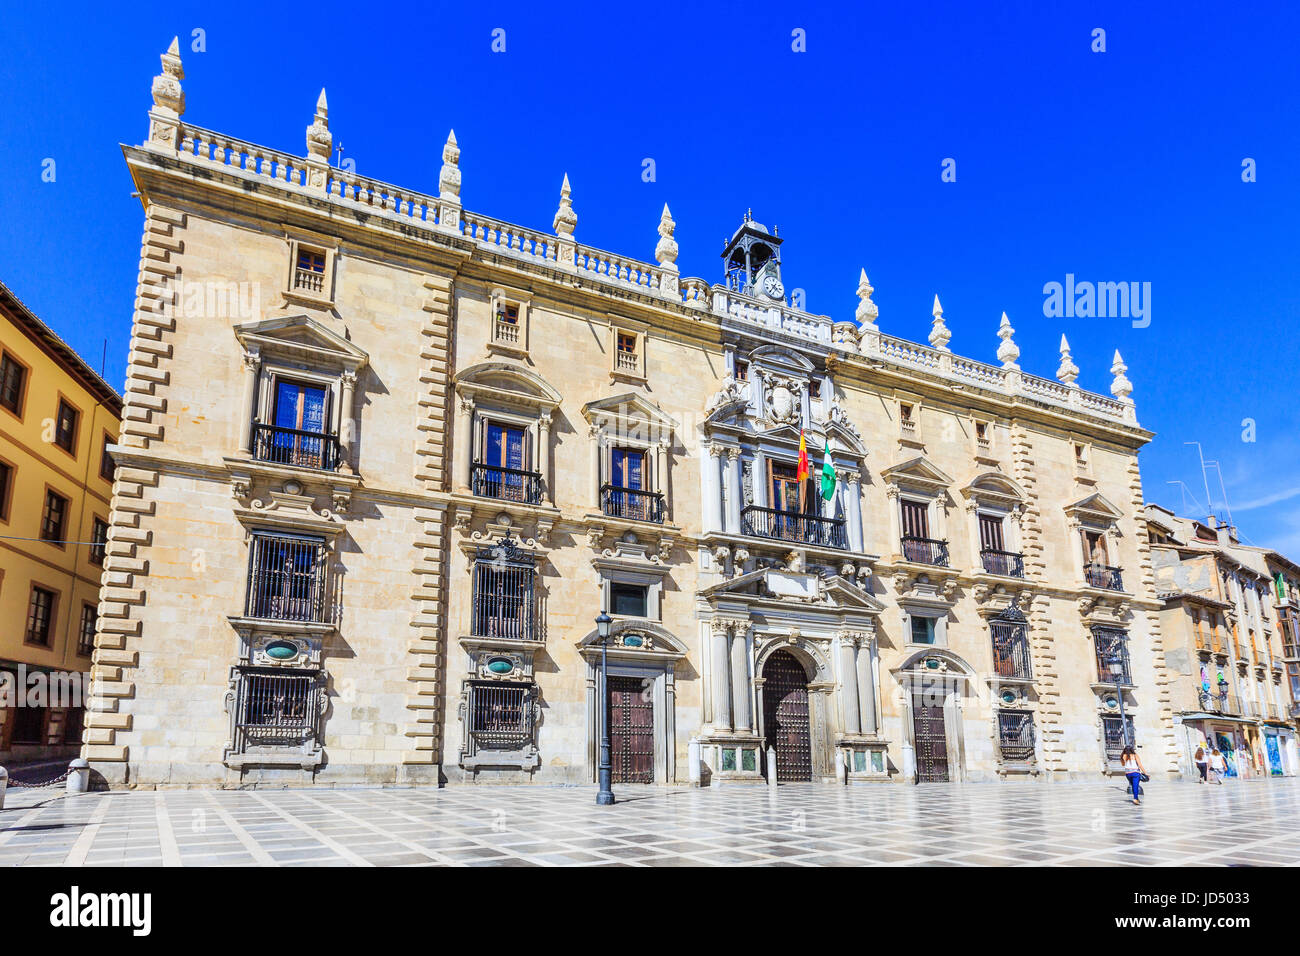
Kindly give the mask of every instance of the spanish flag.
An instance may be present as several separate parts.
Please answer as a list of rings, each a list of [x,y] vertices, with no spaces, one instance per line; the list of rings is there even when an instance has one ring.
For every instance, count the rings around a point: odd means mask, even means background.
[[[805,511],[805,504],[807,484],[807,480],[810,470],[805,435],[801,428],[799,443],[799,453],[797,469],[797,480],[799,491],[799,510],[801,514]]]

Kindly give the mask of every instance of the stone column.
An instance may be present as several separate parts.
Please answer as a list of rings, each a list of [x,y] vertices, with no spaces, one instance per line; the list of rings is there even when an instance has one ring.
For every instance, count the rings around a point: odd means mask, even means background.
[[[856,653],[857,681],[862,734],[875,735],[878,731],[876,715],[876,694],[873,662],[875,643],[873,638],[860,643]]]
[[[859,710],[858,674],[856,664],[856,638],[846,634],[840,634],[841,665],[841,694],[844,718],[844,729],[846,734],[858,734],[862,731]]]
[[[847,517],[851,549],[857,552],[865,552],[864,533],[861,505],[860,475],[856,472],[851,472],[846,479]]]
[[[668,494],[668,451],[666,442],[660,441],[654,445],[655,470],[654,483],[652,490],[664,496],[665,521],[669,521],[668,508],[669,501]]]
[[[727,448],[726,452],[727,520],[727,531],[734,534],[741,534],[741,514],[743,498],[743,487],[740,457],[740,448]]]
[[[900,497],[900,490],[897,485],[890,483],[886,489],[890,528],[892,553],[902,554],[901,534]]]
[[[603,430],[597,426],[592,426],[589,433],[591,438],[592,448],[591,493],[592,506],[599,512],[601,505],[601,497],[600,492],[601,484],[602,460],[605,441]]]
[[[547,412],[540,415],[538,421],[538,432],[536,469],[539,473],[543,491],[543,501],[554,505],[554,497],[550,475],[550,432],[552,421],[551,413]]]
[[[473,441],[472,424],[474,405],[473,401],[462,396],[457,399],[453,463],[454,468],[453,487],[458,492],[470,492],[470,465]]]
[[[712,664],[711,684],[713,703],[713,724],[716,731],[730,731],[732,727],[729,686],[728,636],[729,626],[725,621],[715,620],[711,622]]]
[[[702,445],[700,456],[702,483],[704,531],[723,531],[721,504],[721,493],[718,458],[721,452],[716,446]]]
[[[966,503],[967,521],[967,533],[971,543],[970,548],[971,562],[970,567],[978,571],[983,571],[980,535],[980,524],[978,514],[978,504],[975,500],[971,500]]]
[[[768,496],[769,492],[767,474],[767,455],[759,449],[754,452],[753,461],[754,505],[766,508],[771,507]]]
[[[354,416],[354,396],[357,374],[355,369],[346,369],[340,378],[340,403],[338,440],[339,444],[339,470],[345,474],[352,474],[353,447],[356,431],[356,424]]]
[[[737,625],[731,641],[731,684],[734,706],[734,728],[738,731],[748,731],[752,729],[750,703],[751,697],[748,669],[747,628]]]
[[[244,429],[242,447],[245,452],[252,454],[254,441],[253,415],[254,411],[260,361],[260,351],[255,347],[244,352],[244,389],[241,426]]]

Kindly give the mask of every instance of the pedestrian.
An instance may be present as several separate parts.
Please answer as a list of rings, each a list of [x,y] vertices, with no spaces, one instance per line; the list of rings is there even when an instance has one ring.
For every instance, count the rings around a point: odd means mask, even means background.
[[[1207,783],[1208,758],[1203,747],[1198,747],[1195,752],[1194,757],[1194,762],[1199,774],[1199,778],[1198,783]]]
[[[1132,800],[1135,805],[1140,805],[1140,797],[1142,793],[1141,782],[1146,775],[1136,751],[1132,745],[1126,745],[1123,750],[1121,756],[1121,764],[1132,790]]]
[[[1226,770],[1226,761],[1223,755],[1218,748],[1213,749],[1209,760],[1210,782],[1222,785],[1223,781],[1223,777]]]

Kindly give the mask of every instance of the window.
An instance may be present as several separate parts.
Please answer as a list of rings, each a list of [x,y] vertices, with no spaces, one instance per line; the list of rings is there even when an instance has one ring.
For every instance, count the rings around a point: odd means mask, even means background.
[[[1081,443],[1075,443],[1073,447],[1076,465],[1082,467],[1086,467],[1088,463],[1088,450],[1086,445]]]
[[[244,752],[251,746],[281,746],[302,744],[315,738],[319,706],[320,678],[318,672],[293,669],[240,668],[236,678],[235,731],[236,736],[235,751]]]
[[[90,603],[83,603],[78,636],[77,653],[84,656],[88,656],[94,651],[94,640],[97,621],[97,606]]]
[[[901,545],[904,559],[913,562],[946,567],[949,559],[946,541],[932,539],[930,535],[928,502],[900,498],[900,510],[902,534]]]
[[[55,424],[54,443],[67,452],[75,454],[75,448],[79,415],[77,409],[64,399],[60,399]]]
[[[14,477],[14,471],[13,466],[6,462],[0,461],[0,521],[8,521],[10,512],[10,503]]]
[[[1099,679],[1100,683],[1118,683],[1127,685],[1132,684],[1127,646],[1127,633],[1121,629],[1105,627],[1094,627],[1092,631]]]
[[[91,542],[89,548],[89,560],[94,564],[102,566],[105,560],[108,530],[108,523],[97,517],[93,519],[91,537]]]
[[[982,513],[978,515],[981,549],[1000,552],[1005,551],[1002,516]]]
[[[617,346],[616,367],[619,371],[638,372],[637,351],[637,338],[635,334],[620,331],[617,335]]]
[[[975,436],[977,448],[985,451],[990,448],[990,439],[989,426],[987,422],[975,421]]]
[[[817,513],[817,506],[821,499],[819,491],[807,486],[812,483],[811,470],[802,489],[798,480],[796,465],[769,460],[769,469],[772,507],[777,511],[792,514]]]
[[[1001,758],[1004,762],[1015,763],[1028,763],[1033,761],[1035,752],[1033,715],[1031,711],[1002,709],[997,711],[998,742]]]
[[[749,362],[740,360],[735,360],[735,366],[734,379],[737,381],[748,381]]]
[[[519,320],[519,305],[507,303],[498,311],[497,316],[498,321],[511,325],[517,325]]]
[[[41,539],[60,547],[64,547],[64,531],[66,523],[68,500],[53,490],[47,489],[41,524],[40,535]]]
[[[246,613],[251,617],[263,619],[326,623],[328,618],[325,590],[326,578],[325,548],[323,538],[254,532],[251,544]]]
[[[337,466],[337,441],[329,432],[331,393],[322,385],[275,379],[272,400],[272,425],[256,425],[254,455],[258,460],[317,469],[332,470]]]
[[[468,731],[478,749],[517,749],[532,739],[534,686],[530,684],[483,682],[470,682],[468,690]]]
[[[648,605],[648,586],[611,582],[610,588],[611,614],[635,617],[646,617]]]
[[[80,744],[84,728],[84,707],[67,709],[63,727],[63,743],[69,745]]]
[[[326,267],[326,253],[322,250],[299,245],[294,274],[293,288],[316,295],[322,294],[324,290]]]
[[[107,481],[113,482],[115,474],[115,464],[108,450],[109,445],[114,441],[107,433],[103,437],[99,473],[100,477]]]
[[[21,417],[22,411],[27,369],[6,351],[0,355],[0,405]]]
[[[924,540],[929,539],[928,508],[926,503],[902,498],[901,503],[902,526],[904,538],[914,538]]]
[[[602,512],[607,515],[644,521],[663,522],[663,495],[650,491],[647,468],[647,456],[642,448],[611,448],[610,467],[610,482],[602,491]]]
[[[913,405],[909,403],[900,403],[899,410],[900,421],[904,427],[914,427],[915,422],[913,417],[914,409]]]
[[[34,585],[30,592],[25,639],[27,643],[49,647],[55,609],[56,595],[53,591]]]
[[[45,744],[49,708],[33,706],[21,706],[12,709],[14,725],[11,739],[13,744]]]
[[[1028,680],[1032,677],[1030,651],[1027,636],[1027,626],[1023,620],[1023,615],[1017,610],[1015,615],[1010,615],[1006,612],[993,620],[990,625],[994,674],[1001,678]]]
[[[471,626],[473,636],[510,640],[531,641],[540,639],[537,624],[535,587],[536,577],[535,559],[518,548],[513,541],[506,540],[494,546],[480,549],[474,563]]]
[[[936,618],[928,617],[912,614],[910,618],[911,642],[917,644],[923,644],[932,645],[936,643]]]
[[[1136,745],[1132,716],[1125,715],[1122,721],[1119,715],[1103,715],[1101,718],[1104,746],[1108,762],[1119,764],[1124,745]]]
[[[540,474],[529,470],[529,437],[522,426],[485,421],[482,431],[482,446],[478,461],[471,468],[471,491],[478,496],[535,504],[541,501]]]
[[[812,399],[820,399],[821,395],[821,381],[818,379],[811,379],[808,383],[808,387],[809,397]]]

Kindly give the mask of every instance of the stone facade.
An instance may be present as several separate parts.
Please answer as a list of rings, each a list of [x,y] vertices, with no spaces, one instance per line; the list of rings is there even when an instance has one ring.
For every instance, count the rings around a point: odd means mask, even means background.
[[[671,211],[662,210],[652,264],[578,243],[579,201],[565,176],[550,234],[463,210],[459,143],[449,135],[435,197],[331,168],[327,100],[321,92],[302,159],[186,124],[177,49],[164,55],[146,145],[125,150],[147,217],[98,652],[120,663],[98,686],[89,756],[108,781],[125,786],[593,781],[602,710],[610,712],[616,781],[667,784],[809,779],[854,782],[1091,776],[1113,771],[1121,700],[1149,769],[1176,773],[1178,756],[1136,456],[1146,442],[1117,353],[1110,398],[1082,390],[1064,338],[1057,381],[1025,374],[1005,315],[996,367],[957,356],[937,297],[928,347],[883,334],[864,272],[854,320],[811,314],[786,302],[778,237],[747,215],[725,250],[723,283],[680,277]],[[605,609],[614,621],[603,644],[593,621]],[[1114,652],[1124,678],[1112,676],[1098,647]]]

